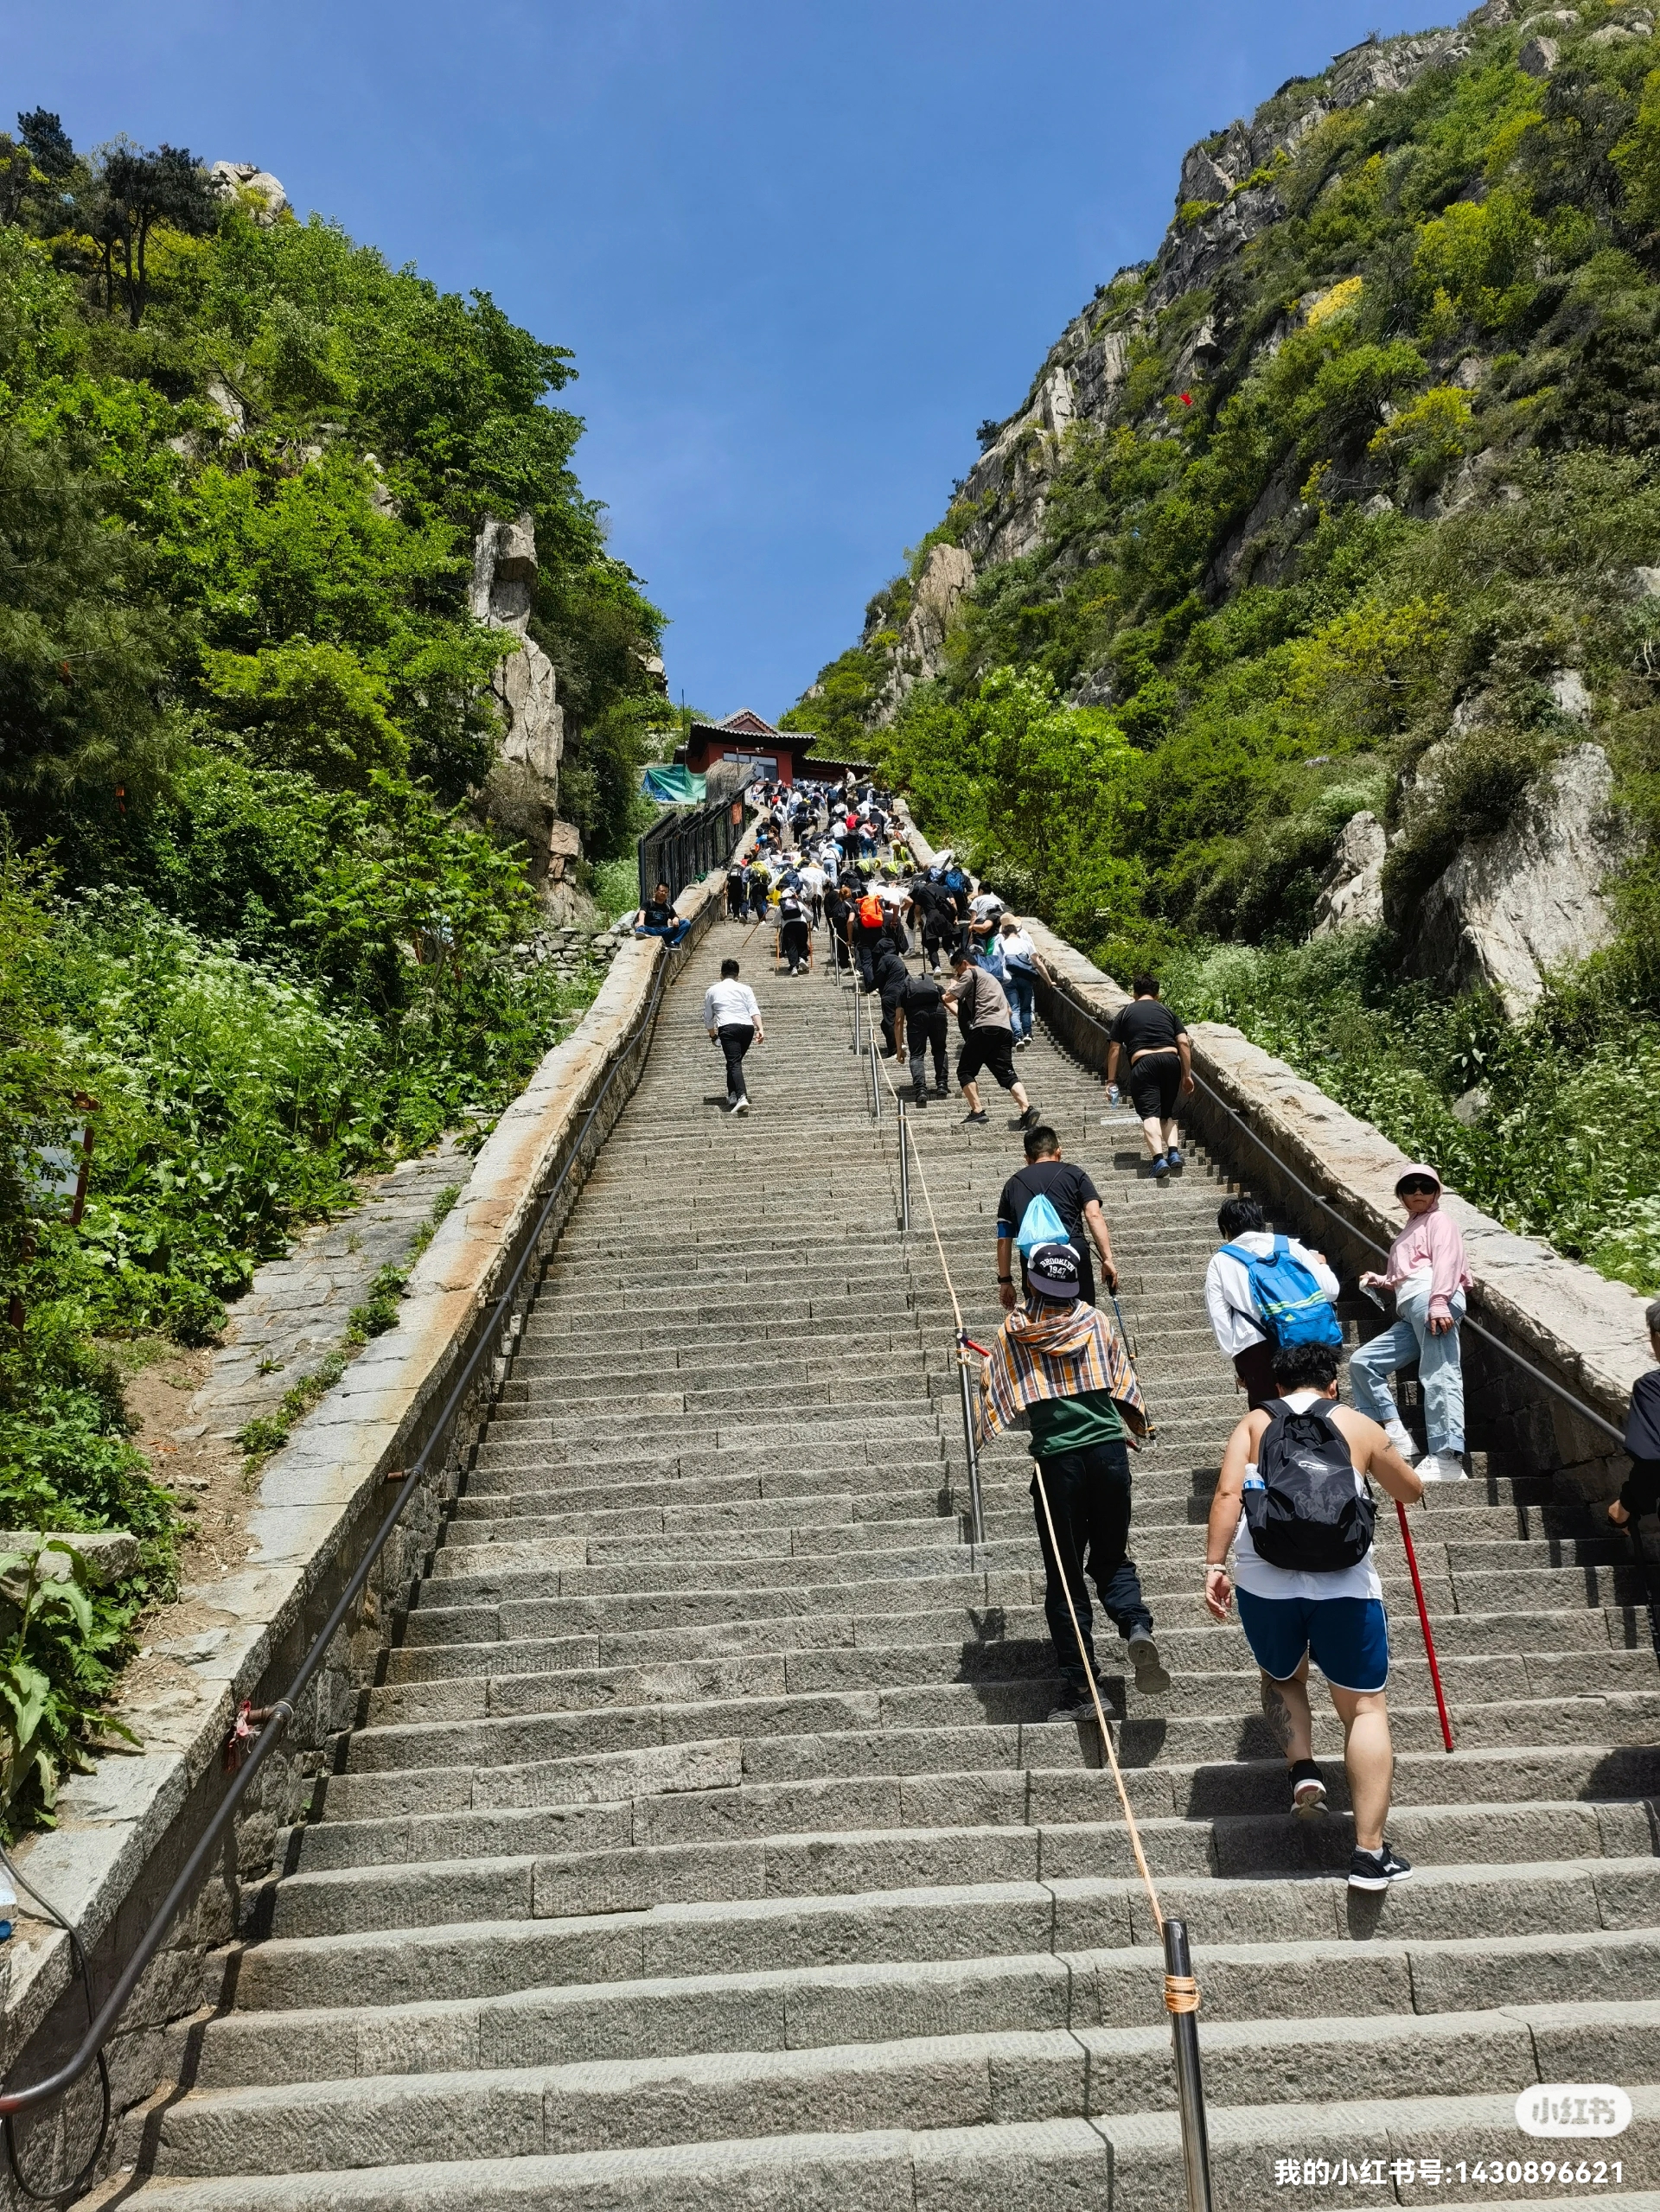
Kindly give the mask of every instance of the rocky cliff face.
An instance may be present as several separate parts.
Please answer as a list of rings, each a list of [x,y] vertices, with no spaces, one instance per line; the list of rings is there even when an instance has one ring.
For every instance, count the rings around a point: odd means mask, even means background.
[[[528,513],[509,521],[488,519],[475,539],[470,609],[475,619],[517,639],[518,648],[498,662],[491,686],[502,730],[499,752],[487,781],[483,800],[490,819],[527,845],[533,877],[556,905],[567,863],[579,850],[575,828],[559,819],[559,781],[564,739],[564,712],[558,702],[556,669],[528,631],[538,563],[533,524]]]
[[[1606,881],[1633,850],[1618,807],[1660,662],[1660,623],[1618,611],[1655,596],[1654,518],[1638,504],[1571,526],[1580,456],[1598,448],[1616,501],[1660,449],[1660,285],[1651,282],[1653,217],[1631,165],[1645,130],[1660,137],[1653,10],[1631,0],[1529,13],[1512,0],[1491,0],[1451,28],[1361,44],[1187,150],[1172,220],[1156,255],[1104,284],[1047,352],[1019,407],[993,425],[924,557],[871,602],[861,641],[808,695],[873,731],[893,727],[892,760],[922,783],[951,725],[907,738],[904,703],[921,683],[967,707],[986,673],[1010,662],[1051,678],[1067,705],[1111,710],[1146,763],[1117,857],[1146,872],[1145,920],[1242,936],[1390,926],[1407,967],[1454,985],[1487,985],[1516,1013],[1537,1001],[1543,977],[1606,946],[1616,928]],[[1033,855],[1010,848],[999,857],[1031,883]],[[1585,150],[1599,131],[1608,155],[1595,175]],[[1229,756],[1201,769],[1195,745]]]

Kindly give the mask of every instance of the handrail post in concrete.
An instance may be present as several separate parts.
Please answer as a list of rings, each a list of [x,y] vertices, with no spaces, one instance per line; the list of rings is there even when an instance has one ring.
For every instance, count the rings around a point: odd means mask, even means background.
[[[866,1026],[869,1047],[869,1068],[871,1088],[871,1116],[873,1122],[879,1124],[881,1117],[880,1091],[881,1087],[881,1072],[879,1065],[877,1026],[867,1008]]]
[[[1166,1916],[1163,1927],[1166,1982],[1166,2003],[1171,2013],[1178,2107],[1184,2158],[1187,2212],[1213,2212],[1208,2139],[1197,2028],[1197,1989],[1193,1977],[1186,1926],[1184,1921]]]
[[[899,1228],[902,1234],[908,1234],[910,1230],[910,1181],[907,1118],[904,1099],[901,1096],[896,1101],[898,1129],[899,1165]]]
[[[965,1331],[960,1331],[955,1340],[967,1469],[969,1477],[971,1543],[976,1549],[984,1545],[985,1537],[972,1388],[967,1355],[969,1341]]]

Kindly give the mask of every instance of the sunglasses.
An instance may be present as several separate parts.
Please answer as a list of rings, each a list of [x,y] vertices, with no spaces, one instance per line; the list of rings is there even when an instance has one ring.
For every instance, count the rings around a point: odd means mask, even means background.
[[[1434,1195],[1440,1186],[1429,1179],[1423,1177],[1412,1177],[1404,1180],[1396,1186],[1397,1195]]]

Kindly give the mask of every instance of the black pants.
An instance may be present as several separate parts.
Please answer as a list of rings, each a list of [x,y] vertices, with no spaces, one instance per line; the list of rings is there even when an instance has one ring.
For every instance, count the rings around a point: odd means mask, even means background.
[[[1126,1555],[1131,1517],[1131,1481],[1127,1446],[1115,1441],[1084,1451],[1044,1458],[1039,1462],[1062,1561],[1058,1568],[1034,1476],[1031,1492],[1046,1576],[1044,1610],[1060,1672],[1069,1683],[1081,1687],[1085,1678],[1065,1597],[1068,1588],[1093,1669],[1092,1612],[1085,1581],[1086,1572],[1095,1580],[1104,1612],[1123,1635],[1152,1631],[1152,1619],[1142,1594],[1135,1564]]]
[[[808,927],[805,919],[786,921],[780,928],[780,951],[785,964],[792,967],[799,962],[806,963],[808,953]]]
[[[1182,1075],[1182,1062],[1178,1053],[1173,1049],[1148,1053],[1133,1063],[1126,1080],[1137,1116],[1143,1120],[1155,1117],[1166,1121],[1175,1117]]]
[[[898,999],[891,1000],[884,996],[881,1002],[880,1029],[884,1047],[890,1056],[897,1052],[896,1019],[899,1010]]]
[[[730,917],[734,920],[741,920],[746,908],[747,889],[742,880],[729,881],[727,889],[728,909]]]
[[[906,1009],[906,1033],[913,1086],[919,1091],[924,1088],[928,1053],[932,1052],[936,1088],[946,1087],[948,1025],[946,1011],[942,1004],[928,1010]]]
[[[1632,1457],[1631,1470],[1619,1494],[1619,1501],[1627,1512],[1635,1518],[1653,1513],[1660,1501],[1660,1459]]]
[[[763,885],[757,884],[751,887],[750,895],[751,912],[757,921],[764,918],[767,909],[767,891]]]
[[[754,1040],[754,1026],[747,1024],[720,1026],[718,1036],[725,1058],[728,1100],[747,1096],[743,1060]]]
[[[941,965],[941,950],[946,940],[942,927],[931,921],[923,928],[923,947],[929,968],[936,973]]]
[[[861,924],[857,928],[856,949],[862,986],[867,992],[874,988],[875,966],[884,942],[884,931],[880,928],[870,929]]]

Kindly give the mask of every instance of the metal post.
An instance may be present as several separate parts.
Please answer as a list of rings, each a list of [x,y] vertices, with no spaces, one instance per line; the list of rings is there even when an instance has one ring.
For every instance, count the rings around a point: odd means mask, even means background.
[[[900,1205],[898,1227],[902,1233],[908,1233],[910,1227],[910,1186],[908,1132],[905,1102],[902,1095],[897,1102],[898,1125]]]
[[[854,976],[852,988],[852,1041],[850,1048],[858,1055],[861,1049],[861,994],[858,977]]]
[[[866,1027],[869,1043],[869,1068],[871,1085],[871,1113],[872,1121],[879,1124],[881,1116],[880,1092],[881,1088],[881,1074],[878,1057],[878,1030],[875,1021],[867,1010]]]
[[[1176,2080],[1184,2165],[1187,2212],[1213,2212],[1207,2130],[1196,2018],[1197,1994],[1193,1978],[1186,1926],[1180,1919],[1165,1918],[1164,1928],[1167,2005],[1171,2011]]]
[[[958,1334],[956,1344],[965,1448],[970,1491],[971,1542],[976,1548],[984,1545],[985,1538],[974,1422],[974,1412],[968,1365],[964,1355],[967,1348],[967,1332]]]

